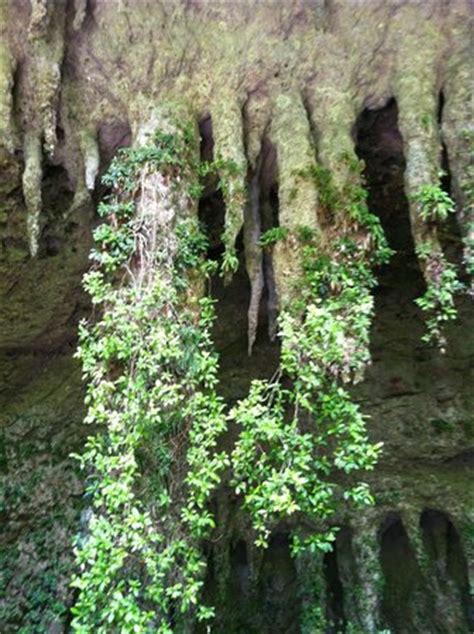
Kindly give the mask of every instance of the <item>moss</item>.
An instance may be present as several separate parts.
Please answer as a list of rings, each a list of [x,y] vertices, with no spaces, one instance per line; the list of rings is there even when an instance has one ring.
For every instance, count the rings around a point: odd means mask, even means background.
[[[279,205],[279,223],[282,228],[290,232],[287,239],[276,244],[273,254],[277,291],[281,307],[286,307],[294,296],[293,282],[301,273],[301,260],[293,236],[297,225],[307,225],[317,232],[319,228],[318,209],[318,194],[312,182],[298,176],[299,174],[315,165],[315,156],[309,123],[305,109],[300,97],[297,93],[289,93],[278,96],[275,103],[270,133],[271,140],[275,145],[277,153]]]

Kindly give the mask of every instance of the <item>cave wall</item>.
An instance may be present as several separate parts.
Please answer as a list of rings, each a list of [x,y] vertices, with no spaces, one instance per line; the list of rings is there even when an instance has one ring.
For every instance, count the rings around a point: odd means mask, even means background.
[[[366,161],[371,210],[379,214],[392,246],[399,251],[391,265],[380,272],[372,344],[373,365],[356,394],[370,419],[371,436],[385,443],[383,459],[370,480],[379,503],[361,517],[340,517],[344,527],[333,557],[296,567],[288,557],[287,527],[280,527],[267,553],[255,552],[249,528],[233,509],[238,504],[224,491],[218,500],[220,517],[229,537],[211,555],[206,593],[220,606],[216,631],[315,632],[316,610],[343,627],[351,622],[352,631],[435,632],[469,632],[468,569],[473,560],[470,475],[472,434],[472,305],[460,303],[460,319],[451,327],[445,356],[419,342],[424,326],[413,300],[424,288],[423,275],[413,250],[421,230],[408,194],[442,166],[441,144],[443,140],[457,214],[441,245],[454,261],[462,262],[462,240],[472,232],[471,95],[472,88],[470,3],[466,0],[426,2],[414,0],[295,1],[291,3],[103,0],[10,0],[0,4],[0,397],[2,498],[0,623],[4,632],[59,632],[67,630],[72,536],[81,529],[81,481],[69,452],[79,451],[85,437],[80,370],[73,356],[78,319],[90,311],[79,281],[87,265],[96,205],[103,192],[99,178],[119,146],[131,144],[158,102],[180,101],[204,127],[211,119],[213,151],[234,160],[252,173],[260,155],[265,154],[267,187],[277,184],[279,221],[291,227],[312,220],[318,192],[308,183],[295,180],[294,173],[317,159],[343,181],[338,155],[355,151]],[[265,332],[269,303],[263,307],[252,357],[247,354],[247,307],[251,291],[241,251],[241,269],[228,287],[214,283],[219,304],[215,337],[220,353],[224,394],[231,402],[244,394],[252,376],[266,376],[279,352]],[[226,201],[202,200],[204,220],[211,226],[216,215],[240,248],[244,210],[224,210]],[[294,253],[276,252],[275,267],[280,295],[288,293]]]

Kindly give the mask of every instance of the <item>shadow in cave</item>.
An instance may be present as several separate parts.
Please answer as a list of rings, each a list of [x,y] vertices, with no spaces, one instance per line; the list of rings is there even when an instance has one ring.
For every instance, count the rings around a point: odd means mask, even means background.
[[[380,559],[384,578],[383,601],[382,609],[384,618],[394,632],[405,633],[421,631],[419,627],[422,622],[427,626],[431,623],[432,606],[429,605],[429,596],[413,549],[400,517],[397,513],[389,513],[385,519],[380,531],[381,539]]]
[[[324,575],[326,584],[327,619],[329,626],[326,634],[336,634],[345,630],[344,597],[344,592],[339,569],[339,550],[337,540],[336,545],[333,550],[325,554],[323,562]]]
[[[457,266],[461,277],[463,276],[463,245],[461,228],[458,222],[458,213],[450,213],[444,221],[438,224],[437,229],[439,239],[446,258]],[[449,161],[448,151],[446,145],[441,138],[441,177],[440,181],[441,187],[454,201],[455,199],[453,188],[453,181]],[[442,127],[443,112],[445,101],[443,90],[439,93],[438,114],[438,126]]]
[[[388,263],[375,271],[378,283],[374,290],[375,310],[370,343],[373,364],[367,371],[367,380],[361,389],[373,392],[374,384],[384,397],[415,393],[418,388],[418,379],[414,371],[413,359],[424,358],[433,353],[420,342],[425,328],[421,313],[414,300],[425,293],[426,287],[417,259],[412,235],[408,202],[404,188],[405,161],[402,137],[398,127],[398,109],[396,101],[392,98],[384,108],[376,110],[364,110],[358,118],[354,130],[357,156],[365,163],[364,174],[368,196],[367,200],[370,211],[379,218],[389,245],[395,252]],[[380,381],[379,376],[386,376],[386,380]]]
[[[216,319],[213,330],[213,337],[220,360],[220,383],[219,390],[229,404],[246,395],[252,378],[269,378],[277,368],[279,353],[278,344],[270,341],[267,333],[269,317],[268,287],[265,285],[259,312],[259,323],[256,340],[251,356],[248,355],[248,311],[250,300],[250,284],[245,266],[245,257],[243,239],[243,231],[240,231],[236,244],[239,267],[228,284],[217,274],[213,276],[210,286],[211,295],[216,299]],[[225,224],[225,204],[216,176],[210,175],[203,184],[204,188],[199,204],[199,218],[205,227],[210,243],[208,257],[213,260],[220,260],[224,250],[222,238]],[[212,119],[207,115],[200,123],[201,147],[201,160],[210,161],[213,157]],[[277,214],[278,198],[275,184],[270,189],[270,213],[273,217]],[[265,223],[270,221],[262,216],[262,230],[268,228]]]
[[[430,566],[430,573],[437,591],[438,598],[437,605],[440,616],[448,625],[455,616],[457,622],[462,622],[467,631],[474,631],[474,606],[470,596],[467,563],[459,535],[454,525],[446,514],[437,510],[427,509],[421,514],[420,522],[425,550]],[[453,611],[454,606],[459,607],[459,613],[454,616]]]
[[[375,294],[384,295],[394,291],[407,293],[413,298],[421,294],[424,288],[424,282],[416,257],[414,243],[411,232],[408,201],[404,189],[404,181],[405,161],[403,147],[403,140],[398,127],[398,108],[395,99],[391,99],[386,106],[377,110],[364,110],[358,118],[355,127],[356,153],[365,163],[364,175],[368,194],[368,204],[370,211],[379,218],[390,246],[395,252],[390,262],[378,270],[379,287]]]
[[[260,587],[260,598],[259,603],[261,607],[262,625],[260,632],[264,634],[297,634],[300,630],[299,625],[300,603],[298,596],[297,574],[294,560],[290,553],[289,536],[284,533],[277,533],[271,538],[268,548],[265,552],[259,577]]]

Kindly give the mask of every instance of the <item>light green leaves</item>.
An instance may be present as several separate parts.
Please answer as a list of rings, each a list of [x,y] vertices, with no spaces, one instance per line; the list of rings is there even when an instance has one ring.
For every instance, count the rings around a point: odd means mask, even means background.
[[[448,218],[449,214],[455,211],[454,202],[447,193],[443,190],[439,184],[426,184],[420,188],[418,192],[413,195],[413,200],[419,204],[420,215],[423,220],[429,222],[444,221]]]

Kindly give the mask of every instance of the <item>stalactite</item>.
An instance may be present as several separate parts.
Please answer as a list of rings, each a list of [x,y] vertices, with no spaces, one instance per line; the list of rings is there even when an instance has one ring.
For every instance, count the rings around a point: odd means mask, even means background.
[[[402,509],[400,513],[400,517],[407,534],[410,543],[413,548],[416,559],[422,573],[426,578],[428,574],[429,565],[423,540],[422,530],[420,525],[421,511],[417,509],[409,508],[411,509]]]
[[[297,240],[298,227],[307,227],[319,234],[318,209],[318,196],[314,182],[307,174],[315,165],[315,154],[312,142],[308,118],[300,96],[296,94],[280,94],[276,100],[271,124],[270,137],[277,150],[279,198],[279,225],[290,232],[286,239],[278,241],[274,247],[273,258],[277,291],[280,307],[287,306],[295,294],[294,284],[301,272],[301,265]],[[298,214],[293,212],[298,208]]]
[[[210,108],[212,119],[214,143],[214,158],[223,162],[219,170],[226,207],[224,238],[226,249],[232,252],[238,235],[242,228],[244,221],[244,216],[247,164],[243,140],[243,125],[242,112],[235,94],[229,90],[223,89],[217,92]]]
[[[277,322],[278,312],[278,298],[275,274],[273,263],[273,253],[263,253],[263,260],[264,275],[267,287],[267,303],[268,325],[268,334],[270,341],[274,341],[277,335],[278,326]],[[267,196],[263,196],[261,208],[262,212],[262,221],[266,224],[269,229],[272,225],[272,220],[273,212],[267,191]]]
[[[395,95],[399,109],[398,123],[404,144],[404,153],[406,161],[405,178],[405,188],[409,205],[411,226],[415,247],[420,248],[424,243],[429,242],[431,254],[436,257],[442,257],[442,252],[435,227],[422,218],[421,205],[415,198],[421,187],[439,182],[441,150],[437,120],[438,98],[435,60],[439,41],[429,26],[406,37],[406,42],[414,54],[409,56],[400,53],[397,58],[397,69],[395,77]],[[426,258],[419,258],[420,266],[429,284],[435,273]],[[432,50],[431,63],[427,62],[427,53]]]
[[[51,16],[51,4],[48,8],[48,0],[30,0],[31,8],[31,13],[29,25],[29,32],[30,36],[41,37],[46,33]]]
[[[250,180],[249,186],[248,201],[245,210],[244,219],[244,234],[245,256],[247,272],[249,277],[251,288],[250,304],[248,310],[248,353],[251,354],[257,333],[259,309],[264,285],[262,249],[259,242],[261,232],[260,209],[260,181],[261,159],[258,159],[255,171]]]
[[[0,2],[0,148],[5,148],[10,154],[13,150],[12,112],[13,98],[12,92],[13,86],[13,77],[15,61],[11,53],[6,32],[7,16],[6,5]]]
[[[84,159],[84,179],[87,190],[94,191],[96,178],[99,170],[99,150],[97,138],[94,132],[88,130],[81,133],[81,148]]]
[[[29,37],[30,59],[31,66],[28,70],[27,90],[33,97],[30,117],[37,127],[41,128],[44,139],[45,150],[49,155],[53,155],[56,145],[56,125],[61,75],[61,68],[64,50],[65,3],[54,4],[39,0],[32,0],[32,8],[28,33]]]
[[[358,579],[358,587],[360,592],[357,597],[359,606],[358,615],[359,622],[366,634],[376,634],[381,628],[381,586],[383,579],[379,556],[380,546],[378,532],[379,518],[373,514],[367,514],[354,519],[352,523],[353,537],[353,549]]]
[[[262,150],[262,140],[265,138],[271,117],[271,106],[268,94],[264,91],[249,95],[243,110],[244,116],[245,143],[247,159],[251,168],[255,169],[258,160]]]
[[[25,135],[24,144],[24,152],[25,166],[23,174],[23,190],[27,211],[27,231],[30,253],[32,257],[36,256],[38,251],[40,230],[40,217],[42,205],[41,191],[42,173],[42,154],[41,139],[38,133],[30,132]]]
[[[311,85],[307,92],[308,105],[313,126],[317,139],[318,162],[330,171],[335,186],[340,189],[346,184],[348,177],[348,164],[342,158],[354,155],[354,144],[351,132],[356,119],[357,109],[350,66],[340,53],[342,47],[337,37],[325,33],[324,48],[319,52],[320,58],[319,63],[328,68],[323,78]]]
[[[472,107],[474,87],[474,79],[472,73],[471,50],[461,51],[461,59],[454,55],[450,65],[454,66],[450,71],[446,81],[444,93],[445,101],[442,114],[442,132],[448,155],[451,172],[453,194],[458,208],[457,215],[464,242],[464,261],[467,271],[471,277],[471,293],[474,297],[474,165],[472,160],[474,145],[474,132],[472,126]],[[460,37],[461,42],[465,41]]]
[[[87,0],[74,0],[74,8],[75,12],[73,24],[73,29],[77,31],[81,28],[85,18],[87,10]]]
[[[29,59],[26,68],[23,90],[28,99],[24,99],[25,109],[22,113],[24,120],[24,139],[23,146],[25,166],[23,177],[23,190],[27,211],[27,230],[31,256],[37,255],[39,245],[41,204],[42,155],[41,144],[44,139],[44,150],[52,157],[56,146],[56,130],[59,89],[61,77],[60,66],[62,62],[64,43],[65,3],[55,5],[42,0],[32,0],[28,36]]]

